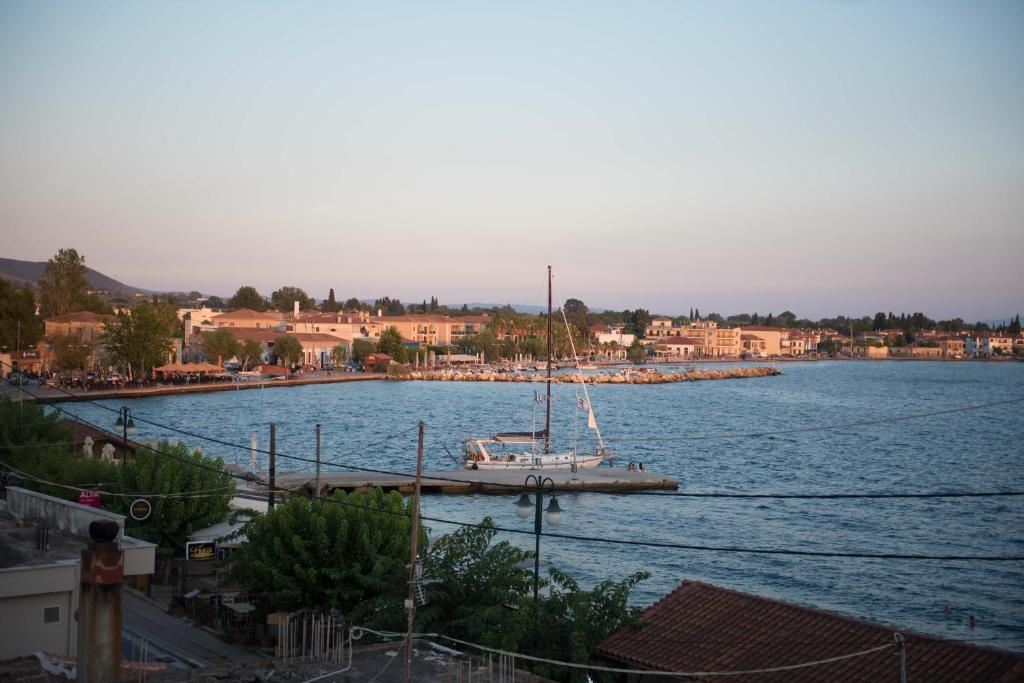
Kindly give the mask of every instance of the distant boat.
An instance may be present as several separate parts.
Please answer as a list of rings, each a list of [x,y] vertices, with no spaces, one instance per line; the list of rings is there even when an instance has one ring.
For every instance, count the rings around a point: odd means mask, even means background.
[[[464,467],[468,469],[520,469],[524,470],[594,468],[611,455],[605,446],[589,400],[589,395],[574,350],[575,364],[585,399],[577,396],[576,409],[585,409],[588,413],[588,427],[595,431],[599,445],[593,454],[583,455],[578,454],[575,442],[572,449],[564,452],[552,452],[550,434],[552,369],[554,365],[552,345],[551,269],[549,265],[548,280],[547,372],[545,397],[536,392],[534,406],[541,403],[545,404],[545,428],[541,431],[499,433],[491,438],[470,438],[464,444]]]

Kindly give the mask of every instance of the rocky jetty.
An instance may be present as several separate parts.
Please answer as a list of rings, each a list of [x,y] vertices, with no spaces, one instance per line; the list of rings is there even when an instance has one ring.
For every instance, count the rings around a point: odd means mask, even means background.
[[[589,384],[657,384],[694,381],[776,376],[782,374],[778,369],[768,366],[756,366],[721,369],[697,369],[685,372],[665,372],[647,368],[622,370],[614,373],[598,373],[584,376],[584,380]],[[545,374],[531,373],[502,373],[486,370],[431,369],[433,370],[415,370],[389,375],[389,379],[399,381],[454,381],[477,382],[540,382],[546,379]],[[579,380],[575,373],[554,375],[552,381],[556,383],[573,383]]]

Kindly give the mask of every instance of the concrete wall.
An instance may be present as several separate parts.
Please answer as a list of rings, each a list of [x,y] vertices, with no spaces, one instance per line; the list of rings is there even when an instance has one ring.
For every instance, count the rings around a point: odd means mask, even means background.
[[[88,539],[90,522],[97,520],[111,520],[119,525],[119,540],[123,535],[125,517],[118,514],[17,487],[7,487],[7,508],[10,515],[20,520],[46,523],[48,528],[73,536]]]
[[[37,651],[66,656],[75,656],[77,649],[77,626],[73,615],[78,604],[79,562],[71,559],[50,565],[25,567],[0,570],[0,660],[29,655]],[[43,610],[48,607],[59,607],[59,617],[56,623],[43,623]]]

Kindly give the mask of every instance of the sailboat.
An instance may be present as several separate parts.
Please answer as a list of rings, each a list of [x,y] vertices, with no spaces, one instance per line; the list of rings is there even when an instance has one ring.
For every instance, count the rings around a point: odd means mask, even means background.
[[[585,398],[577,398],[577,409],[584,408],[588,413],[588,426],[597,435],[598,445],[594,453],[583,455],[578,453],[575,442],[572,449],[561,452],[553,452],[551,448],[551,393],[553,358],[551,266],[548,266],[548,299],[546,389],[545,397],[535,393],[537,403],[545,403],[545,425],[543,431],[499,433],[490,438],[475,438],[466,440],[464,451],[464,466],[468,469],[511,469],[516,470],[561,469],[594,468],[611,455],[603,441],[590,401],[589,393],[582,374],[568,322],[563,311],[563,320],[568,331],[577,373]]]

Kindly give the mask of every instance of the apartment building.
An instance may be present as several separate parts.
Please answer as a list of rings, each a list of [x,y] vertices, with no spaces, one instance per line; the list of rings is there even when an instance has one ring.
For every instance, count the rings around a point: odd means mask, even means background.
[[[675,326],[670,318],[658,317],[651,320],[645,331],[645,339],[655,339],[679,336],[680,328]]]
[[[686,326],[679,328],[679,336],[699,340],[700,345],[696,353],[701,357],[711,358],[736,357],[740,355],[742,349],[740,328],[719,327],[715,321],[698,321]]]
[[[85,311],[81,311],[44,319],[44,336],[62,335],[67,336],[75,336],[85,341],[94,342],[105,332],[105,323],[113,324],[118,320],[115,316],[107,314],[101,314]]]

